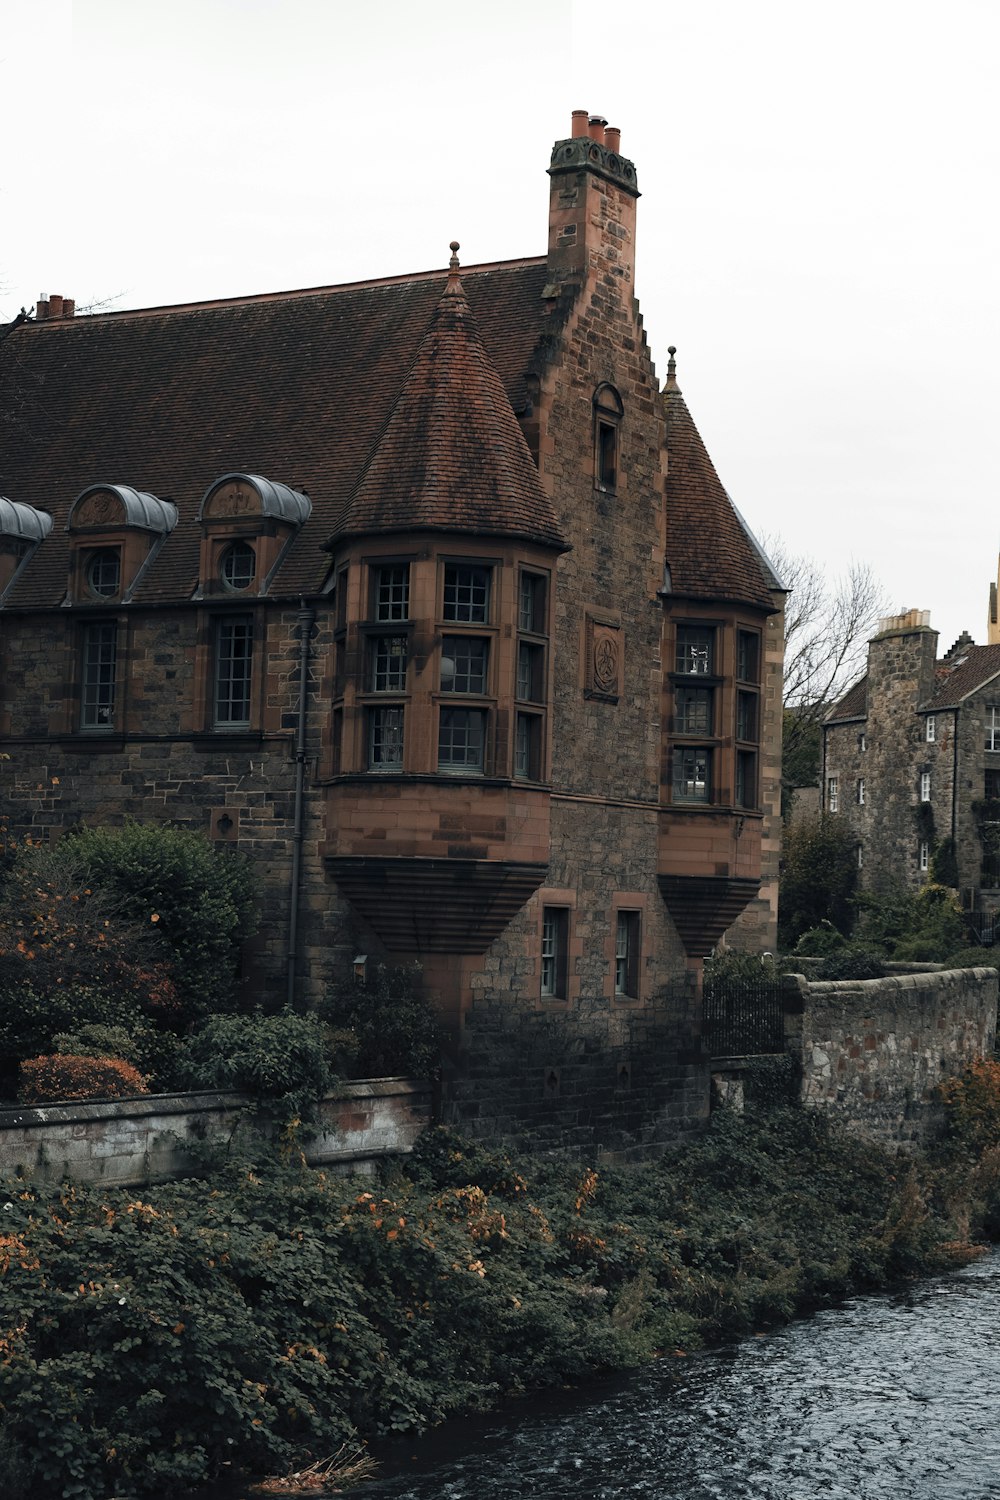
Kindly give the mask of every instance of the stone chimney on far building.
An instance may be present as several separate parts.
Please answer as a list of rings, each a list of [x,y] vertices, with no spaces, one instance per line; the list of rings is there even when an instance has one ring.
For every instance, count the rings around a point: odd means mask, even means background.
[[[604,275],[620,279],[624,295],[633,296],[637,186],[634,164],[620,155],[620,130],[609,126],[603,117],[574,109],[570,138],[555,142],[548,171],[551,179],[548,259],[550,271],[550,295],[557,295],[561,287]]]
[[[912,609],[880,620],[878,630],[868,648],[869,704],[891,698],[898,708],[914,709],[934,695],[938,633],[930,627],[930,612]]]

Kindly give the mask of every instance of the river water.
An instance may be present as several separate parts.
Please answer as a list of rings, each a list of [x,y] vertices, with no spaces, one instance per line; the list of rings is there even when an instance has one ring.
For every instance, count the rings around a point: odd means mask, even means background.
[[[455,1424],[391,1458],[380,1479],[350,1492],[359,1500],[544,1500],[643,1497],[649,1500],[1000,1500],[1000,1250],[969,1267],[895,1295],[863,1297],[727,1350],[661,1362],[597,1394],[519,1405],[501,1418],[472,1425]]]

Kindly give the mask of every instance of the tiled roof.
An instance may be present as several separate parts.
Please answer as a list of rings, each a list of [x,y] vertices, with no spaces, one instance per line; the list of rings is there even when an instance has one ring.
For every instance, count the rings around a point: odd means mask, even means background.
[[[198,508],[207,487],[227,472],[255,473],[310,493],[313,513],[289,552],[272,591],[290,595],[320,588],[330,559],[322,551],[388,418],[442,295],[444,271],[395,279],[214,303],[21,324],[0,345],[0,495],[53,513],[54,529],[9,595],[6,604],[59,605],[69,575],[65,518],[76,495],[93,483],[126,484],[175,502],[181,518],[135,599],[141,603],[190,597],[197,583],[199,545]],[[467,269],[463,287],[490,359],[515,412],[527,404],[526,376],[546,317],[544,258]]]
[[[1000,645],[969,646],[954,667],[939,681],[934,695],[931,700],[921,705],[921,710],[932,711],[953,707],[1000,675]]]
[[[560,547],[565,545],[551,504],[499,376],[487,352],[463,290],[457,259],[453,256],[451,275],[388,421],[346,509],[334,529],[334,537],[430,528],[438,530],[525,537]]]
[[[774,604],[755,544],[751,542],[716,472],[673,376],[669,377],[663,393],[667,431],[668,469],[666,486],[667,516],[666,556],[670,567],[672,592],[689,598],[737,600],[773,611]]]
[[[867,673],[851,686],[841,699],[825,716],[823,722],[829,724],[842,720],[865,718],[867,714]]]

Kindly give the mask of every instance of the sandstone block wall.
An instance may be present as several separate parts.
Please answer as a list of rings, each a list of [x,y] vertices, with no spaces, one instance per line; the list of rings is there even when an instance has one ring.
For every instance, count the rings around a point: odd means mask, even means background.
[[[996,1041],[998,974],[992,967],[887,977],[879,980],[812,983],[800,980],[803,1002],[800,1037],[795,1040],[802,1067],[802,1096],[806,1105],[831,1112],[845,1125],[889,1142],[915,1142],[925,1138],[941,1120],[933,1094],[943,1079],[960,1074],[977,1056],[991,1055]]]
[[[238,1094],[205,1092],[100,1102],[0,1109],[0,1177],[23,1175],[39,1180],[70,1180],[118,1186],[136,1185],[199,1173],[199,1149],[211,1144],[224,1148],[239,1128],[252,1132],[260,1125],[247,1111],[249,1101]],[[371,1171],[379,1160],[408,1153],[430,1118],[430,1087],[404,1078],[348,1083],[321,1102],[317,1125],[303,1147],[309,1164],[347,1171]]]

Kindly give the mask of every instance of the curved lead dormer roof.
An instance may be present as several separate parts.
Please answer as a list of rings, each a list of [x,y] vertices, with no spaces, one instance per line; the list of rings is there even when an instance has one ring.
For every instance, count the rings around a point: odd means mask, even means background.
[[[279,482],[271,481],[261,476],[244,473],[229,473],[215,481],[203,497],[197,516],[198,521],[227,520],[242,516],[258,516],[278,520],[298,529],[308,518],[312,510],[312,503],[308,495]]]
[[[27,543],[38,543],[48,536],[52,528],[52,518],[48,513],[21,502],[12,501],[0,495],[0,536]]]
[[[85,528],[115,529],[125,527],[146,531],[162,537],[170,533],[177,524],[178,514],[176,506],[171,502],[128,486],[99,483],[90,486],[79,495],[71,507],[66,527],[67,532]]]

